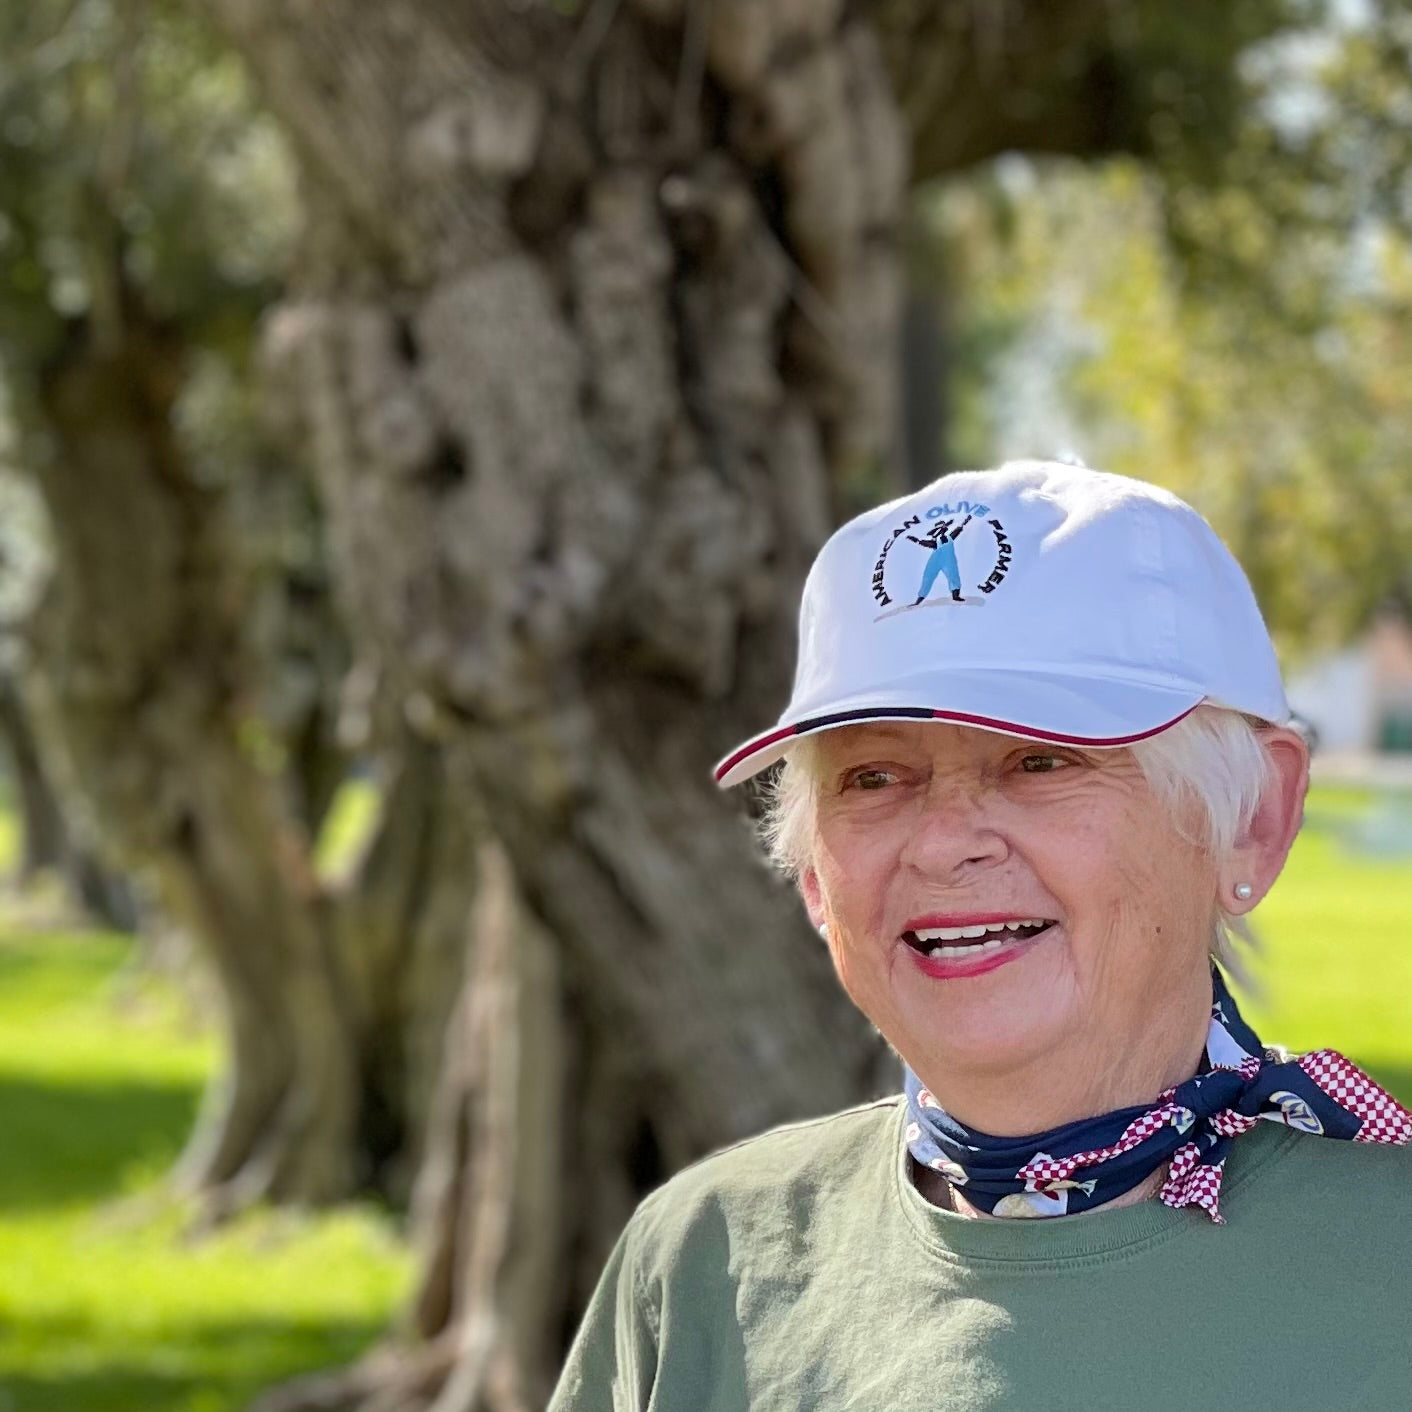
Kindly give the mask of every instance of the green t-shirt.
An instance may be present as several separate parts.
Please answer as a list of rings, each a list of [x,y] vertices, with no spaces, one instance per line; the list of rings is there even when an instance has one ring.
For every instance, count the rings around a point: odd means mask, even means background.
[[[1329,1140],[1266,1122],[1234,1142],[1223,1182],[1221,1227],[1196,1208],[1173,1210],[1155,1201],[1065,1218],[977,1221],[935,1209],[911,1185],[901,1133],[904,1105],[896,1098],[765,1134],[717,1154],[678,1175],[642,1203],[609,1261],[567,1362],[550,1412],[760,1412],[764,1409],[854,1409],[860,1412],[977,1412],[981,1409],[1105,1412],[1410,1412],[1412,1403],[1412,1151]]]

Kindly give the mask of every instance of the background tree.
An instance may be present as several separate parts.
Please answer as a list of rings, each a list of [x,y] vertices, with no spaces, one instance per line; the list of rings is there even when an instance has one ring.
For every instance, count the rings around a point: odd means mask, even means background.
[[[43,513],[34,490],[13,468],[10,424],[0,397],[0,744],[20,829],[20,855],[12,883],[20,892],[36,888],[47,874],[56,874],[72,903],[111,926],[132,930],[137,921],[135,901],[127,879],[101,861],[93,829],[61,804],[36,724],[20,685],[32,655],[30,626],[51,567]]]
[[[27,716],[47,734],[47,775],[61,782],[70,817],[95,821],[113,858],[155,877],[162,905],[201,946],[218,982],[231,1055],[182,1164],[184,1183],[224,1206],[261,1197],[328,1201],[373,1184],[404,1193],[420,1146],[445,1021],[462,967],[473,882],[460,816],[444,817],[451,779],[393,727],[378,734],[385,780],[383,823],[353,875],[332,886],[312,866],[312,846],[375,697],[355,680],[342,721],[355,738],[339,740],[334,722],[349,653],[326,592],[320,523],[306,484],[260,446],[250,413],[248,363],[255,316],[274,294],[294,208],[275,129],[255,111],[243,71],[183,12],[130,0],[5,8],[0,118],[5,174],[0,251],[0,344],[20,466],[33,476],[47,506],[51,581],[31,623]]]

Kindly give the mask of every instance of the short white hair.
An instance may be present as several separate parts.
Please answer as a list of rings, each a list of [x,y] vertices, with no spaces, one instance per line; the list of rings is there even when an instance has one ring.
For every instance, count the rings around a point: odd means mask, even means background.
[[[1153,791],[1166,804],[1184,835],[1220,860],[1226,857],[1253,816],[1272,775],[1272,765],[1257,730],[1265,723],[1228,709],[1202,705],[1168,729],[1128,747]],[[811,862],[818,786],[818,738],[806,736],[796,743],[765,792],[761,831],[772,862],[795,880]],[[1250,945],[1254,938],[1244,918],[1217,907],[1210,947],[1212,957],[1239,975],[1241,969],[1233,938]],[[1194,815],[1195,829],[1183,822]]]

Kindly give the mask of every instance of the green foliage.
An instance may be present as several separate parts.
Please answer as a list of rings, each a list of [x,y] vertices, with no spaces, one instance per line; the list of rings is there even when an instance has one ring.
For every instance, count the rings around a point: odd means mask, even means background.
[[[197,474],[215,482],[252,460],[257,431],[247,367],[256,317],[275,294],[295,235],[297,218],[292,168],[275,123],[261,111],[238,55],[218,45],[186,6],[158,0],[39,0],[0,8],[0,328],[0,374],[10,415],[25,435],[16,460],[31,468],[50,453],[35,403],[44,370],[81,339],[112,355],[122,347],[123,328],[135,315],[168,331],[189,352],[176,426]]]
[[[190,1125],[214,1047],[169,988],[131,972],[131,941],[112,935],[56,933],[22,936],[0,930],[0,1130],[5,1133],[0,1197],[0,1409],[16,1412],[234,1412],[266,1384],[298,1372],[347,1362],[378,1335],[406,1287],[410,1261],[383,1216],[357,1207],[330,1216],[257,1211],[215,1234],[191,1236],[188,1212],[157,1195],[153,1182],[175,1157]]]
[[[1349,243],[1343,252],[1347,269],[1363,258],[1376,277],[1363,287],[1343,278],[1319,296],[1328,304],[1317,332],[1301,335],[1261,306],[1258,290],[1212,296],[1212,285],[1193,282],[1171,242],[1157,179],[1130,160],[1095,168],[1060,162],[1040,167],[1014,162],[938,194],[930,213],[954,261],[953,284],[961,290],[952,460],[982,465],[1002,456],[1076,451],[1090,464],[1155,481],[1191,500],[1216,526],[1247,570],[1277,638],[1288,653],[1345,640],[1389,599],[1412,603],[1412,477],[1405,471],[1404,450],[1412,423],[1412,346],[1405,317],[1412,249],[1385,229],[1374,243]],[[1231,193],[1212,193],[1211,204],[1224,204]]]
[[[5,344],[31,358],[55,340],[65,319],[119,317],[118,284],[129,283],[160,318],[212,329],[233,316],[243,322],[268,295],[292,237],[294,213],[289,164],[273,124],[259,112],[238,57],[215,46],[185,7],[128,0],[39,0],[34,4],[0,6],[0,50],[7,58],[0,80],[0,155],[5,175],[0,238],[0,304]]]
[[[1215,3],[1165,4],[1133,3],[1111,8],[1108,21],[1118,72],[1120,102],[1137,113],[1144,140],[1133,149],[1185,183],[1206,183],[1216,178],[1229,161],[1231,137],[1247,125],[1251,92],[1242,57],[1254,48],[1317,21],[1328,7],[1320,0],[1219,0]],[[1109,119],[1120,130],[1126,114],[1117,113]]]

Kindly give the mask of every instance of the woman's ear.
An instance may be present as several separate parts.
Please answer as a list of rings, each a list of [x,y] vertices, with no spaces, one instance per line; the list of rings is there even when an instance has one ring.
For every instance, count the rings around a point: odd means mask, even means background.
[[[811,923],[817,929],[826,922],[821,891],[816,870],[811,866],[800,871],[798,882],[799,888]]]
[[[1221,904],[1227,911],[1242,914],[1253,909],[1269,890],[1280,873],[1303,820],[1303,808],[1309,780],[1309,750],[1304,738],[1293,730],[1275,726],[1258,732],[1271,765],[1270,777],[1253,816],[1237,841],[1221,877]]]

